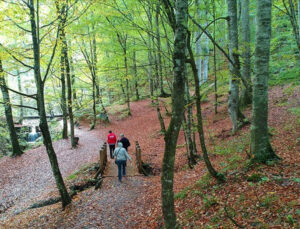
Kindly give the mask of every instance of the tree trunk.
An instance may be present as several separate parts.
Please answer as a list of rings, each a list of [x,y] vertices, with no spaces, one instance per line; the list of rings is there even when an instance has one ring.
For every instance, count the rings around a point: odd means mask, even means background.
[[[68,49],[65,35],[64,33],[63,42],[64,47],[65,45],[64,51],[64,55],[66,71],[66,75],[68,88],[68,94],[67,92],[68,98],[68,109],[70,124],[70,130],[71,144],[72,148],[74,148],[76,147],[76,143],[74,139],[74,121],[73,110],[72,91],[71,75],[70,70],[70,65],[68,55]]]
[[[46,115],[44,100],[44,82],[43,82],[40,70],[40,53],[39,30],[39,25],[35,20],[37,14],[38,18],[38,9],[35,16],[34,0],[30,0],[28,4],[30,12],[31,32],[33,45],[34,65],[34,74],[35,82],[37,90],[37,106],[40,119],[40,127],[43,137],[44,144],[49,158],[52,170],[56,183],[58,189],[61,196],[63,208],[70,203],[71,203],[71,199],[68,193],[63,180],[59,167],[57,159],[52,143],[51,135],[50,134],[48,125]]]
[[[206,149],[204,133],[203,126],[202,118],[201,103],[200,87],[199,80],[197,73],[197,67],[195,61],[190,43],[190,37],[191,35],[189,31],[188,36],[188,40],[187,44],[188,50],[190,57],[189,63],[191,64],[195,85],[196,104],[197,116],[197,128],[199,136],[200,143],[204,160],[207,168],[212,177],[216,178],[219,182],[224,182],[225,178],[223,174],[217,172],[213,167],[209,159],[207,149]]]
[[[5,112],[6,122],[9,131],[11,143],[12,145],[12,153],[11,155],[12,157],[19,156],[23,153],[20,147],[17,134],[15,129],[14,124],[13,118],[12,111],[9,94],[6,84],[5,79],[2,63],[2,60],[0,60],[0,84],[3,100]]]
[[[61,78],[61,106],[63,118],[63,122],[62,137],[64,139],[68,139],[68,120],[67,122],[68,117],[67,110],[66,93],[65,72],[65,48],[64,42],[63,40],[65,36],[65,31],[64,33],[65,28],[66,16],[65,7],[64,3],[60,3],[56,0],[55,2],[56,6],[57,14],[60,20],[59,37],[59,39],[61,43],[60,62]]]
[[[196,49],[196,60],[197,72],[198,80],[201,87],[202,79],[202,56],[201,58],[202,53],[202,49],[201,44],[202,38],[201,38],[197,40],[195,45]],[[197,12],[198,22],[200,22],[202,13],[201,12],[200,6],[201,4],[201,0],[196,0]],[[201,32],[197,31],[199,32],[196,32],[196,39],[200,34]]]
[[[134,50],[133,53],[133,69],[134,73],[135,85],[134,84],[135,88],[136,100],[138,101],[140,99],[138,87],[138,75],[137,70],[136,55],[136,50]],[[134,47],[136,44],[134,40],[134,42]]]
[[[227,0],[228,4],[229,26],[229,51],[230,57],[235,65],[231,64],[229,66],[231,74],[230,79],[230,84],[228,104],[228,109],[231,121],[233,125],[232,132],[235,134],[239,128],[243,125],[243,121],[244,117],[239,109],[239,86],[240,78],[239,80],[240,72],[240,66],[238,50],[238,37],[237,14],[237,5],[236,0]]]
[[[214,96],[215,100],[214,109],[214,113],[217,114],[218,112],[218,102],[217,85],[217,61],[216,57],[217,53],[216,50],[216,46],[217,45],[213,44],[213,51],[214,69]],[[214,29],[213,33],[214,37],[214,40],[216,40],[216,8],[215,1],[213,0],[213,11]]]
[[[269,140],[268,125],[268,88],[269,66],[270,49],[271,29],[271,22],[272,0],[261,0],[257,2],[257,14],[256,37],[255,64],[255,75],[253,79],[253,95],[252,114],[251,137],[251,151],[254,155],[254,161],[260,162],[264,163],[270,160],[278,158],[274,152],[272,148]]]
[[[77,95],[75,87],[75,73],[73,61],[72,52],[69,52],[70,56],[69,55],[70,62],[71,78],[72,88],[72,92],[73,102],[75,105],[75,112],[78,108],[79,109],[77,102]],[[71,42],[69,42],[69,46],[68,44],[70,50],[72,50],[71,47]]]
[[[193,104],[191,101],[189,87],[188,82],[186,79],[185,86],[186,103],[187,111],[187,115],[185,133],[186,131],[186,137],[188,145],[189,151],[189,155],[188,159],[190,168],[193,168],[197,163],[196,159],[198,155],[197,156],[197,152],[194,147],[195,145],[192,138],[192,110]]]
[[[68,139],[68,128],[67,113],[66,96],[66,92],[65,73],[65,65],[64,48],[62,44],[61,51],[61,57],[60,61],[61,73],[61,90],[62,88],[61,95],[61,106],[63,118],[63,123],[62,138],[64,139]]]
[[[163,78],[162,61],[162,54],[161,43],[160,32],[159,23],[160,9],[160,5],[158,4],[156,4],[156,14],[155,18],[156,30],[157,48],[158,63],[159,77],[160,97],[165,97],[169,96],[165,93],[163,86]]]
[[[248,86],[247,88],[243,86],[242,88],[241,105],[245,106],[252,103],[252,98],[251,75],[251,50],[250,45],[251,39],[250,26],[249,5],[249,0],[242,0],[241,3],[242,10],[241,17],[242,26],[241,31],[242,47],[243,45],[242,52],[243,63],[242,72],[242,78],[243,76],[245,82],[247,82]]]
[[[150,92],[151,102],[153,104],[154,89],[153,72],[153,48],[151,35],[152,34],[148,33],[148,43],[149,47],[148,52],[148,60],[149,64],[148,71],[149,89]],[[149,6],[147,10],[147,14],[150,27],[151,32],[152,30],[153,25],[152,22],[152,18],[151,7]]]
[[[157,113],[158,119],[161,127],[161,131],[160,131],[164,136],[166,132],[164,121],[164,120],[161,114],[159,101],[157,97],[156,99],[156,104],[155,102]]]
[[[127,112],[128,116],[131,116],[130,103],[130,98],[129,85],[129,81],[127,77],[128,77],[128,70],[127,55],[126,45],[125,44],[124,55],[124,61],[126,73],[126,98],[127,108]]]
[[[19,123],[22,125],[24,117],[24,110],[22,106],[23,106],[23,99],[22,95],[19,95],[19,102],[20,106],[19,111]],[[19,92],[22,92],[22,88],[21,75],[19,71],[20,70],[17,70],[18,84],[18,88]]]
[[[208,79],[209,62],[209,39],[206,35],[205,37],[205,48],[203,50],[204,56],[205,54],[203,65],[203,83],[205,83]]]
[[[172,26],[175,28],[174,40],[174,53],[173,55],[174,71],[173,92],[172,97],[172,115],[168,129],[165,136],[165,147],[163,160],[161,181],[162,185],[162,207],[165,224],[166,229],[172,229],[176,228],[176,219],[174,203],[173,181],[174,177],[174,168],[176,148],[177,141],[180,128],[182,121],[182,117],[184,113],[184,97],[185,73],[185,65],[186,42],[188,18],[188,0],[177,0],[175,4],[176,10],[176,25]]]

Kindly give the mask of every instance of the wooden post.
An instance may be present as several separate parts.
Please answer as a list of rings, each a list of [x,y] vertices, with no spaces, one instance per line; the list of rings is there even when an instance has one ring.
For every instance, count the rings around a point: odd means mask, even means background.
[[[103,146],[104,146],[104,169],[105,169],[107,162],[107,143],[105,142]]]
[[[142,166],[141,151],[140,147],[138,142],[136,142],[136,162],[139,173],[142,173],[143,171]]]

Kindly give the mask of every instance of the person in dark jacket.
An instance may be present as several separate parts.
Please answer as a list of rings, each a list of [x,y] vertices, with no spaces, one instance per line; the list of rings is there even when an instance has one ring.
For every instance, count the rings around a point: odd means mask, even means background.
[[[130,140],[129,142],[128,138],[125,137],[124,134],[120,134],[120,138],[119,143],[120,141],[123,145],[123,146],[128,153],[128,148],[130,145]]]

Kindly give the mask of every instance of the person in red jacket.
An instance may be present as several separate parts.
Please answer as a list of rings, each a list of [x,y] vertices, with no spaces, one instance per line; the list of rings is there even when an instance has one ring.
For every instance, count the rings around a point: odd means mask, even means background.
[[[109,146],[110,152],[110,156],[112,160],[114,158],[113,153],[115,149],[115,145],[117,141],[117,138],[115,134],[110,130],[108,135],[107,136],[107,142]]]

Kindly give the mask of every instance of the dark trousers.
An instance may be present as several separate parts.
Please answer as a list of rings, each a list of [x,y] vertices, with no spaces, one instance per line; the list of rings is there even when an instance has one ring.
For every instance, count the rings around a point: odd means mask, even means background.
[[[115,145],[109,144],[110,156],[111,160],[112,159],[114,158],[113,153],[115,149]]]
[[[122,179],[122,173],[124,177],[126,174],[126,160],[117,160],[116,163],[118,167],[118,177],[120,182]]]

